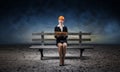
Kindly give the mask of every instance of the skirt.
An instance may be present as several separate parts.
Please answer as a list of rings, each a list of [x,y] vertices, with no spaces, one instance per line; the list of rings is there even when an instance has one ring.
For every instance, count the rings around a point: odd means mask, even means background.
[[[58,43],[63,43],[61,44],[66,43],[67,43],[67,40],[56,40],[56,45],[58,45]]]

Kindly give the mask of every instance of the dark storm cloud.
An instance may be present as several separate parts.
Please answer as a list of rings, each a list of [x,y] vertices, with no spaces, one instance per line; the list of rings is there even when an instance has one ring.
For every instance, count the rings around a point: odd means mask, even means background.
[[[69,29],[70,32],[76,32],[80,31],[91,32],[96,36],[98,36],[98,38],[94,39],[96,44],[97,43],[119,43],[120,29],[119,14],[118,6],[117,2],[111,0],[107,1],[99,0],[3,0],[5,1],[1,1],[1,3],[0,8],[1,6],[0,13],[0,34],[1,32],[0,39],[0,43],[30,43],[31,39],[31,33],[34,32],[48,31],[53,32],[54,29],[53,29],[56,24],[57,26],[57,19],[59,15],[64,15],[65,17],[65,25],[67,25]]]

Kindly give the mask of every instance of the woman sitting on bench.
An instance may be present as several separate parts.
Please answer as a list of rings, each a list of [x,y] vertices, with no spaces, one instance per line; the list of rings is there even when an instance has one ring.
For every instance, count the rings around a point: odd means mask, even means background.
[[[58,21],[59,24],[56,26],[54,30],[55,32],[56,44],[58,47],[59,56],[60,60],[60,66],[64,66],[64,61],[66,52],[67,44],[67,40],[68,34],[67,36],[68,31],[66,26],[63,25],[64,21],[64,16],[59,16]]]

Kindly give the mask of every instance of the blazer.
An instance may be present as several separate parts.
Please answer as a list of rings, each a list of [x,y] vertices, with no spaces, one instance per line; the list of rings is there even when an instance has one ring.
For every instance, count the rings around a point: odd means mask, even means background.
[[[61,36],[59,37],[55,36],[56,40],[56,44],[59,43],[61,43],[66,42],[67,44],[67,37],[69,36]],[[54,29],[54,32],[57,32],[55,31],[59,32],[68,32],[68,30],[66,26],[63,26],[63,30],[61,31],[60,27],[58,26],[57,25]]]

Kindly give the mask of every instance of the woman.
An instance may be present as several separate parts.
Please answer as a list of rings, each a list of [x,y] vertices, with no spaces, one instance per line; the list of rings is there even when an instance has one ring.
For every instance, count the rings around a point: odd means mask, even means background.
[[[67,33],[68,31],[66,26],[64,26],[63,22],[64,24],[64,16],[59,16],[58,21],[59,24],[55,27],[54,31],[56,32],[54,33],[59,33],[59,35],[55,34],[56,42],[56,46],[57,44],[59,54],[60,62],[60,66],[64,66],[64,61],[66,52],[67,44],[67,37],[68,37]],[[60,35],[60,34],[64,33],[66,33],[64,35]]]

